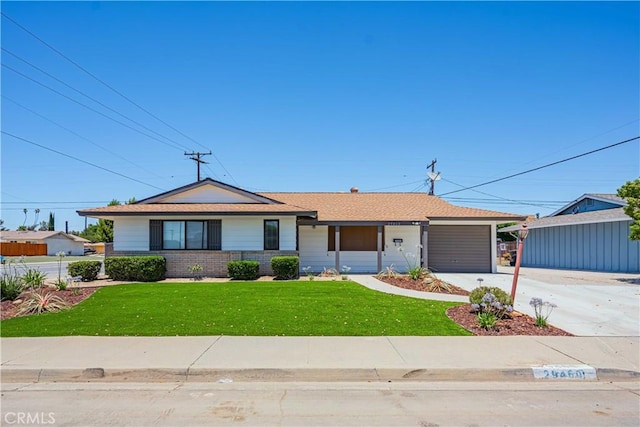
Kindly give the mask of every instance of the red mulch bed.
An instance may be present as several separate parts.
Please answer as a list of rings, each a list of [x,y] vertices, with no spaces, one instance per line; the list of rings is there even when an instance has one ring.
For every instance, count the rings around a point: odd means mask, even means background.
[[[448,317],[461,326],[476,335],[483,336],[501,336],[518,335],[541,336],[572,336],[572,334],[558,328],[548,325],[545,327],[540,327],[535,324],[535,319],[527,315],[514,311],[508,317],[498,320],[494,328],[486,329],[480,327],[476,318],[477,314],[472,308],[470,304],[465,304],[448,309],[446,313]]]
[[[572,336],[572,334],[558,328],[549,325],[545,327],[540,327],[535,324],[535,319],[527,315],[514,311],[508,317],[498,320],[495,327],[490,329],[485,329],[479,326],[477,319],[477,313],[471,308],[471,304],[465,304],[448,309],[446,313],[448,317],[461,326],[476,335],[481,336],[498,336],[519,335],[542,336]],[[399,275],[395,277],[378,277],[378,279],[384,282],[401,288],[429,292],[434,292],[461,295],[469,295],[468,291],[450,284],[452,288],[452,292],[440,292],[429,289],[429,279],[433,282],[440,280],[432,276],[428,278],[427,282],[421,279],[414,280],[407,276]]]
[[[451,292],[430,290],[430,284],[434,284],[447,283],[431,276],[427,281],[420,279],[414,280],[407,276],[398,275],[394,277],[376,277],[380,280],[384,282],[401,288],[419,291],[452,294],[466,296],[470,293],[464,289],[451,284],[448,284],[451,289]]]
[[[47,291],[50,292],[59,297],[64,301],[71,306],[77,304],[86,299],[96,291],[100,287],[89,287],[85,288],[73,288],[76,290],[70,289],[62,291],[52,288],[48,288]],[[16,317],[19,310],[20,303],[27,297],[30,291],[25,291],[14,301],[2,301],[0,304],[0,320],[3,320]]]

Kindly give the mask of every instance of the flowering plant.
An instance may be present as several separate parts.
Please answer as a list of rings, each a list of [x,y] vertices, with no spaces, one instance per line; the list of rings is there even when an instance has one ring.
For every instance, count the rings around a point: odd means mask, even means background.
[[[547,327],[547,320],[553,309],[557,307],[556,304],[551,303],[547,301],[543,302],[541,298],[533,297],[529,304],[534,308],[536,320],[536,325],[540,327]]]
[[[511,305],[505,304],[499,301],[493,293],[487,291],[484,295],[479,303],[471,303],[472,308],[480,313],[489,313],[493,314],[497,318],[501,318],[505,317],[507,313],[511,313],[513,311],[513,307]]]
[[[420,259],[414,254],[410,252],[405,252],[402,246],[397,249],[401,253],[407,264],[408,269],[407,272],[410,277],[414,280],[416,280],[420,278],[427,273],[428,270],[420,265]],[[423,246],[419,244],[415,246],[419,251]]]

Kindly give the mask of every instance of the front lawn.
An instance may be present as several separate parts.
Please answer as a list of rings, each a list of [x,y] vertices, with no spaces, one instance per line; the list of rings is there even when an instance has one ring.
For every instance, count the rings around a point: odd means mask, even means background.
[[[100,289],[87,300],[66,311],[10,319],[0,322],[0,337],[87,335],[111,336],[240,335],[263,336],[285,335],[290,336],[423,336],[472,335],[445,316],[446,309],[459,304],[444,302],[423,300],[381,293],[348,281],[302,281],[273,282],[153,283],[110,286]]]

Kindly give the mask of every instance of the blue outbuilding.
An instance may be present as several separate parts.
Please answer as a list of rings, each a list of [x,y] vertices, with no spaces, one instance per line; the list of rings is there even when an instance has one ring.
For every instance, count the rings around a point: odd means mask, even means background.
[[[521,266],[526,267],[549,268],[630,273],[640,273],[640,241],[629,239],[630,226],[632,219],[624,213],[622,208],[626,203],[624,199],[612,194],[586,194],[548,216],[527,223],[529,234],[526,240]],[[500,229],[500,231],[518,231],[520,225]]]

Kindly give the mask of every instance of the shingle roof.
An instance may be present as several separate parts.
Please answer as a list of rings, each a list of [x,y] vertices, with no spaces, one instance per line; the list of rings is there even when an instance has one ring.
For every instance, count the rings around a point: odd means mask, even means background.
[[[283,214],[314,215],[315,213],[303,208],[286,204],[240,203],[162,203],[157,204],[152,203],[148,204],[131,204],[91,208],[78,211],[79,215],[86,216],[98,215],[109,216],[140,215],[151,215],[155,214],[162,215],[180,215],[187,214],[199,215],[214,214],[218,215],[239,214]]]
[[[516,221],[524,219],[524,216],[480,209],[455,206],[437,197],[419,193],[260,193],[266,197],[281,201],[287,204],[318,211],[318,221],[421,221],[439,219],[482,219]]]
[[[252,193],[211,179],[207,179],[130,204],[84,209],[77,212],[82,216],[109,218],[117,216],[144,215],[249,215],[285,214],[314,218],[321,222],[416,222],[436,219],[510,221],[525,220],[524,216],[480,209],[455,206],[435,196],[430,196],[423,193],[360,193],[356,192],[342,193],[335,192],[271,193]],[[168,203],[162,201],[168,197],[196,189],[201,189],[205,186],[211,186],[246,196],[247,203],[215,203],[215,195],[202,193],[201,199],[191,199],[199,203]],[[206,203],[211,198],[211,203]]]
[[[632,219],[624,213],[622,208],[614,208],[603,210],[593,211],[568,215],[562,215],[551,217],[544,217],[527,223],[528,228],[531,229],[570,225],[585,224],[605,222],[610,222],[629,221]],[[503,228],[499,232],[519,231],[521,224]]]
[[[624,198],[620,197],[615,194],[593,193],[588,193],[584,195],[587,197],[591,197],[609,200],[623,204],[627,204]]]
[[[23,240],[42,240],[58,235],[62,236],[75,241],[82,242],[89,242],[89,240],[80,237],[72,234],[68,234],[61,231],[0,231],[0,239],[4,241]]]

